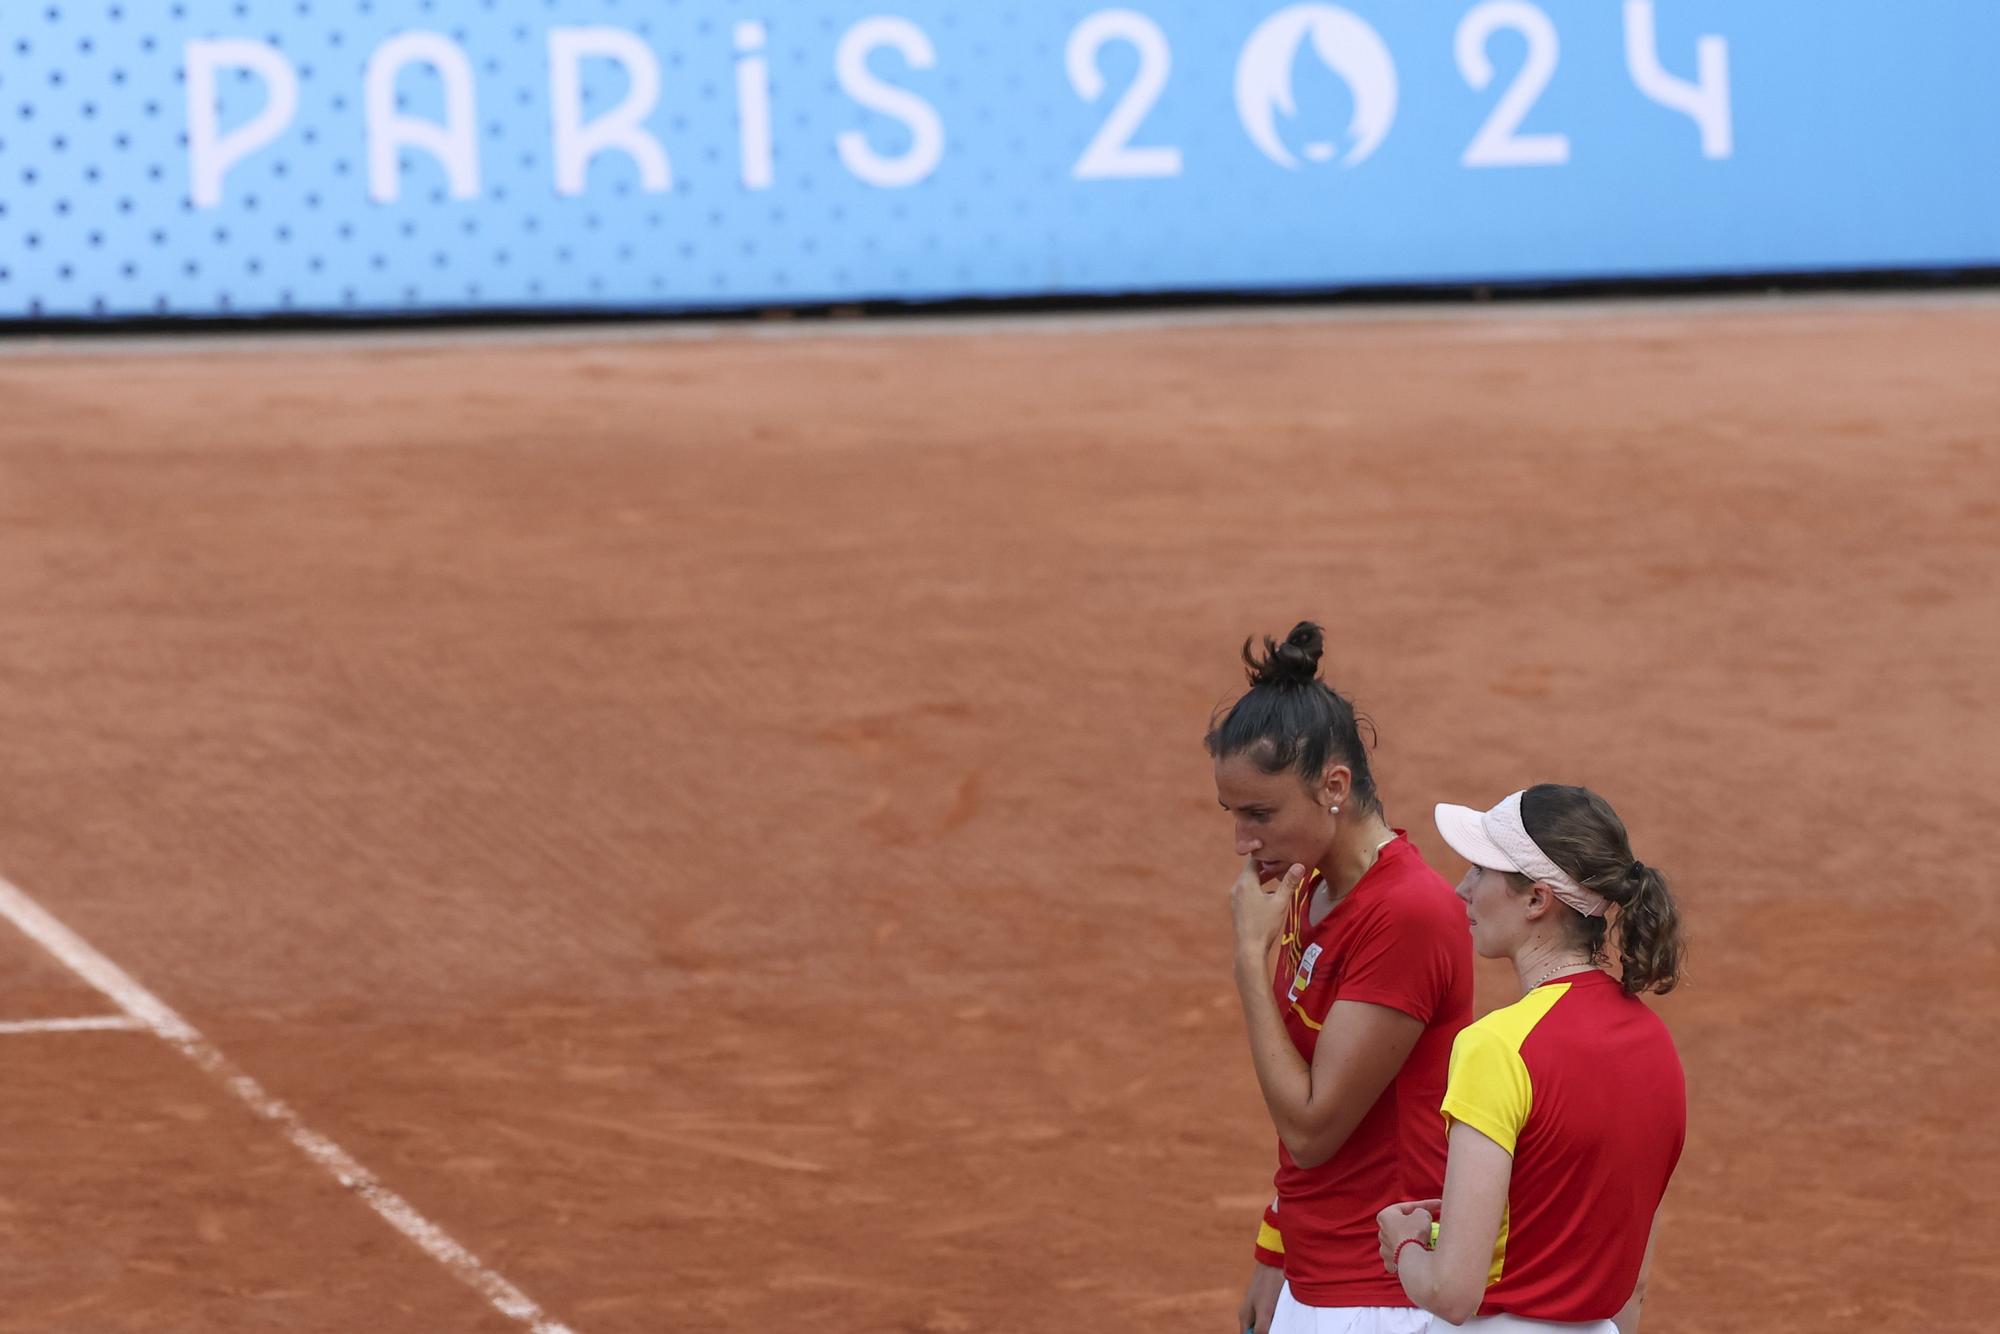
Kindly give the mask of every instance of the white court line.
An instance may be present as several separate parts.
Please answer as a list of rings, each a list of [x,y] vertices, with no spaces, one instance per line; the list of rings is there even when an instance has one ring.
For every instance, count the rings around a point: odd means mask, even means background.
[[[534,1334],[575,1334],[569,1327],[550,1318],[537,1304],[417,1211],[335,1143],[307,1126],[287,1104],[269,1094],[180,1016],[11,883],[0,878],[0,913],[87,983],[108,997],[132,1020],[171,1044],[262,1118],[280,1127],[286,1138],[452,1274],[482,1294],[496,1311],[530,1328]]]
[[[145,1031],[145,1026],[137,1019],[124,1015],[60,1018],[8,1021],[0,1022],[0,1034],[94,1031]]]

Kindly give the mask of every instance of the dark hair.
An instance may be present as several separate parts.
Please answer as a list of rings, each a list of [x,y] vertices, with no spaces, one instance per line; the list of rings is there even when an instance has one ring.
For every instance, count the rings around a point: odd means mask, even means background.
[[[1617,908],[1616,922],[1622,985],[1627,994],[1671,992],[1679,980],[1684,946],[1679,914],[1663,873],[1634,859],[1624,823],[1606,800],[1588,788],[1543,784],[1526,789],[1519,810],[1527,833],[1544,853],[1581,885],[1603,896]],[[1593,958],[1604,963],[1609,925],[1605,917],[1588,918],[1572,913],[1572,930],[1590,949]]]
[[[1250,687],[1218,722],[1213,720],[1204,742],[1210,755],[1219,759],[1245,752],[1267,774],[1293,769],[1307,785],[1316,782],[1330,761],[1346,764],[1353,776],[1353,802],[1366,811],[1380,808],[1361,733],[1366,727],[1369,745],[1376,739],[1372,722],[1356,712],[1352,703],[1318,677],[1325,636],[1320,625],[1306,620],[1296,625],[1281,645],[1266,635],[1262,658],[1252,654],[1254,638],[1245,640],[1242,652]]]

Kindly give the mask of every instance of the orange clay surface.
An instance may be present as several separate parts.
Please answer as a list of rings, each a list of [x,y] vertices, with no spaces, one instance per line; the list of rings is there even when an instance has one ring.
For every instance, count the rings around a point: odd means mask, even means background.
[[[759,330],[20,344],[0,352],[0,871],[157,993],[263,1084],[578,1334],[651,1331],[1195,1331],[1229,1328],[1274,1155],[1231,988],[1225,889],[1236,867],[1199,739],[1214,705],[1235,696],[1242,637],[1321,618],[1332,679],[1378,722],[1377,770],[1390,816],[1454,879],[1427,812],[1435,799],[1484,804],[1536,779],[1589,783],[1618,804],[1641,856],[1673,876],[1695,939],[1686,986],[1661,1002],[1689,1070],[1691,1133],[1665,1212],[1648,1332],[1987,1330],[2000,1280],[1996,1145],[2000,787],[2000,301],[1820,300],[921,325],[769,336]],[[518,1329],[163,1042],[144,1032],[0,1034],[0,1331],[505,1331]],[[110,1004],[0,923],[0,1020],[105,1014]],[[1511,1000],[1509,978],[1482,966],[1480,1008]]]

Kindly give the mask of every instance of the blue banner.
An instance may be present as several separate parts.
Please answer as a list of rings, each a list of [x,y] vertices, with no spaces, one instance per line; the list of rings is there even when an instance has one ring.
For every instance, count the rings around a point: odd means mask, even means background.
[[[849,3],[841,0],[22,0],[0,9],[0,318],[561,308],[629,309],[1135,291],[1596,278],[2000,264],[2000,5],[1987,0],[1824,0],[1808,5],[1716,0],[1378,0],[1285,4],[1192,0]]]

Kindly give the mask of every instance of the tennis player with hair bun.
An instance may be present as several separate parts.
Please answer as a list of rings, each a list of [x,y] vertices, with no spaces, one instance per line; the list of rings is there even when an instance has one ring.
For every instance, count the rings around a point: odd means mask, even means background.
[[[1243,646],[1251,686],[1206,735],[1219,801],[1235,823],[1235,851],[1245,862],[1232,890],[1237,982],[1258,1082],[1279,1140],[1276,1196],[1260,1228],[1252,1277],[1237,1314],[1236,1334],[1415,1334],[1429,1323],[1377,1260],[1376,1214],[1385,1200],[1434,1194],[1443,1180],[1444,1144],[1437,1116],[1451,1043],[1472,1013],[1471,952],[1459,903],[1405,835],[1385,822],[1353,704],[1318,677],[1322,630],[1306,621],[1258,658]]]
[[[1625,826],[1605,799],[1584,788],[1543,784],[1515,793],[1485,812],[1441,803],[1435,821],[1446,842],[1472,865],[1459,887],[1478,954],[1512,961],[1524,995],[1465,1028],[1453,1046],[1443,1110],[1450,1146],[1442,1197],[1396,1203],[1379,1214],[1379,1256],[1413,1302],[1437,1316],[1433,1331],[1457,1326],[1484,1334],[1636,1334],[1650,1267],[1658,1208],[1685,1142],[1686,1098],[1682,1067],[1667,1029],[1639,994],[1671,991],[1679,977],[1682,943],[1678,911],[1662,873],[1633,857]],[[1607,972],[1608,914],[1615,907],[1618,975]]]

